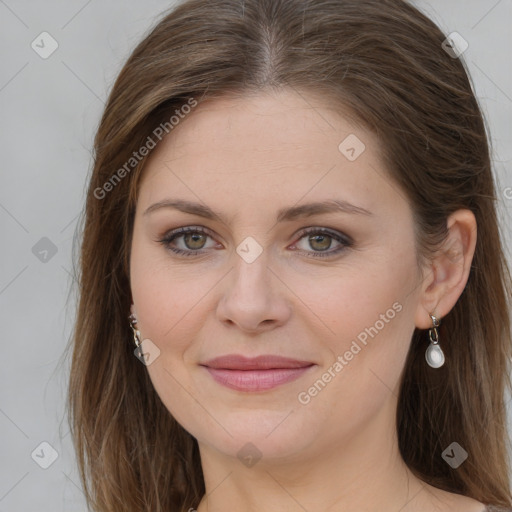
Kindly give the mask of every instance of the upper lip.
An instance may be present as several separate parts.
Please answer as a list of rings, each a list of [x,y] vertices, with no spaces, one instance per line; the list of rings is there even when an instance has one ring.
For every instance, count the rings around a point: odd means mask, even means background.
[[[250,358],[241,355],[233,354],[217,357],[201,364],[205,366],[216,369],[243,370],[259,370],[280,369],[284,368],[288,369],[308,367],[314,364],[310,361],[299,360],[273,355],[261,355],[256,357]]]

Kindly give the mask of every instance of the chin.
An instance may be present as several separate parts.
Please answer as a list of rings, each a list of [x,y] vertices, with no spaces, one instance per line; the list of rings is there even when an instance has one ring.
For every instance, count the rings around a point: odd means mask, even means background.
[[[300,418],[298,412],[290,409],[279,411],[272,411],[259,409],[252,411],[234,412],[226,416],[216,418],[224,428],[204,429],[204,425],[195,425],[189,430],[199,443],[207,445],[222,453],[242,460],[245,456],[250,460],[258,458],[263,462],[277,462],[286,459],[293,460],[294,456],[306,449],[321,435],[319,428],[321,421],[311,424],[312,417],[306,418]]]

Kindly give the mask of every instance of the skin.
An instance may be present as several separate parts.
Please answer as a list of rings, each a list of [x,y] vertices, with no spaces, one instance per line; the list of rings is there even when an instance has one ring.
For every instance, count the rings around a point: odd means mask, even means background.
[[[431,328],[430,312],[442,319],[456,303],[466,284],[476,241],[475,217],[467,210],[456,211],[448,220],[449,236],[445,246],[423,269],[417,265],[412,212],[403,192],[391,181],[382,165],[378,139],[313,96],[283,90],[239,97],[226,97],[201,103],[154,151],[145,167],[138,196],[131,253],[131,290],[140,332],[160,349],[160,356],[146,368],[158,395],[180,424],[198,440],[207,492],[198,508],[198,512],[231,510],[428,512],[433,511],[481,512],[484,506],[472,499],[438,490],[417,479],[404,464],[398,452],[395,418],[400,377],[414,329]],[[296,380],[262,392],[235,391],[218,384],[200,364],[211,358],[232,353],[254,356],[267,353],[310,361],[316,365]],[[298,401],[298,394],[308,390],[366,328],[373,326],[395,303],[402,307],[306,405]],[[344,199],[372,214],[336,212],[275,222],[278,209],[332,199]],[[152,205],[171,198],[198,202],[219,213],[223,220],[212,220],[164,206],[145,212]],[[353,245],[330,257],[314,257],[319,251],[334,251],[342,245],[333,238],[319,240],[301,232],[307,227],[325,228],[353,239]],[[367,147],[355,161],[349,161],[337,147],[349,134],[355,134]],[[172,230],[186,226],[206,228],[209,234],[192,239],[181,236],[166,246],[161,240]],[[249,236],[263,248],[261,254],[249,264],[235,250]],[[249,468],[237,455],[242,448],[247,452],[260,459]],[[203,251],[199,256],[175,255],[169,247]]]

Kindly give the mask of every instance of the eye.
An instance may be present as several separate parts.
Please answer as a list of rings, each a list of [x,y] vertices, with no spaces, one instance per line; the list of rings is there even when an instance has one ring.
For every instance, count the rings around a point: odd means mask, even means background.
[[[188,256],[193,256],[202,254],[202,249],[208,249],[216,246],[215,243],[211,246],[206,246],[207,239],[211,237],[210,233],[202,227],[189,226],[174,230],[168,233],[161,239],[159,241],[162,245],[176,254]]]
[[[317,228],[313,227],[303,231],[299,240],[291,248],[295,250],[298,246],[299,250],[304,251],[315,257],[329,257],[340,253],[353,245],[353,241],[346,235],[334,231],[327,228]],[[333,245],[337,248],[330,250]]]
[[[353,245],[351,238],[341,233],[326,228],[313,227],[303,230],[299,239],[291,248],[293,250],[298,250],[314,257],[331,257],[340,253]],[[217,248],[222,248],[222,245],[217,243],[213,240],[211,244],[207,245],[208,239],[213,237],[208,230],[199,226],[187,226],[172,231],[168,233],[158,241],[167,249],[178,255],[187,256],[198,256],[205,253],[206,249]],[[329,250],[334,246],[336,249]]]

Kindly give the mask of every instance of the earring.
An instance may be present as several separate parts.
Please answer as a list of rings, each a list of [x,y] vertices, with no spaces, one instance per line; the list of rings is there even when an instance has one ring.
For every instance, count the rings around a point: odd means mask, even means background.
[[[134,354],[145,366],[148,366],[154,362],[160,355],[160,351],[157,345],[147,338],[141,341],[141,334],[137,327],[137,319],[134,313],[133,306],[132,304],[131,313],[128,317],[133,334],[133,339],[135,345]]]
[[[434,315],[430,314],[433,323],[433,327],[429,329],[429,334],[430,344],[426,351],[425,355],[428,365],[434,368],[439,368],[444,365],[445,361],[445,357],[443,352],[439,344],[439,334],[438,329],[439,325],[439,321]]]
[[[137,320],[134,314],[132,312],[128,317],[130,321],[130,326],[133,332],[135,347],[136,345],[136,349],[140,347],[141,342],[141,338],[140,331],[136,328]]]

